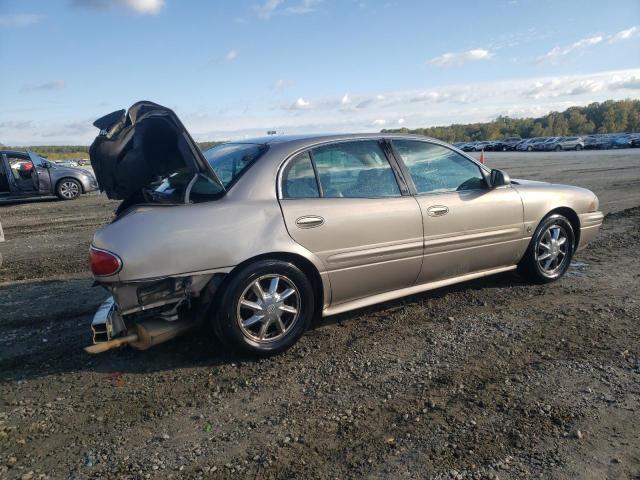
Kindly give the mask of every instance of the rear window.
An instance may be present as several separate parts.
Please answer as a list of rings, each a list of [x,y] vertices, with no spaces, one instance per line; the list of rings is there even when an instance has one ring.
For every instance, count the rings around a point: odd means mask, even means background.
[[[267,149],[266,145],[242,143],[227,143],[215,146],[204,152],[205,157],[226,189],[237,180]]]

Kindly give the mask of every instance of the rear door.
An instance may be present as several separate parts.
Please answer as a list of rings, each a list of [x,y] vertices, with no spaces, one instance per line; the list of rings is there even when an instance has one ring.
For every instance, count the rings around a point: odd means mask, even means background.
[[[422,222],[420,209],[385,154],[382,144],[376,140],[361,140],[327,144],[297,155],[286,164],[282,172],[280,192],[280,201],[288,231],[295,240],[320,258],[328,271],[332,294],[331,305],[413,285],[419,273],[422,259]]]
[[[424,260],[417,283],[422,283],[455,277],[461,275],[515,264],[521,254],[522,239],[524,235],[523,206],[519,194],[511,186],[489,189],[479,165],[462,155],[442,145],[424,141],[402,139],[392,141],[396,155],[402,160],[414,185],[424,224]]]
[[[0,197],[7,197],[10,195],[12,190],[10,182],[10,169],[7,161],[5,157],[4,153],[0,153]]]

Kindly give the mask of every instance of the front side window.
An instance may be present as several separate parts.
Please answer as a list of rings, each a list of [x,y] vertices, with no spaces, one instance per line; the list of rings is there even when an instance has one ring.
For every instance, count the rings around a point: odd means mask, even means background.
[[[311,159],[307,151],[298,155],[288,163],[283,173],[282,190],[282,194],[284,199],[305,198],[318,198],[320,195],[316,178]]]
[[[207,160],[226,189],[241,175],[268,149],[265,145],[244,143],[227,143],[215,146],[205,151],[204,155]]]
[[[484,189],[486,184],[480,168],[473,162],[454,151],[442,146],[426,142],[407,140],[393,140],[393,145],[403,160],[413,180],[418,194],[437,193]]]
[[[363,198],[396,197],[401,195],[399,187],[393,171],[377,141],[355,141],[324,146],[313,149],[311,153],[315,164],[324,197],[333,198]]]

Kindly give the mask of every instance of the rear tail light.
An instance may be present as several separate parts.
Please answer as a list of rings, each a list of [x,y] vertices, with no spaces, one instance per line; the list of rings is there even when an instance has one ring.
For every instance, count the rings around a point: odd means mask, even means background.
[[[92,271],[95,276],[108,276],[113,275],[119,272],[122,266],[122,261],[118,256],[108,251],[91,246],[89,253],[90,266]]]

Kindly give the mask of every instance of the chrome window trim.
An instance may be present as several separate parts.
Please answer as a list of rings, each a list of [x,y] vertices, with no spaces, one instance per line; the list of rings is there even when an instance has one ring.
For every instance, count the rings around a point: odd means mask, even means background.
[[[333,198],[358,199],[374,199],[403,198],[401,185],[397,184],[400,195],[396,196],[364,197],[326,197],[322,196],[318,197],[300,199],[290,198],[284,198],[282,186],[283,178],[283,173],[287,164],[300,153],[309,152],[316,175],[318,175],[313,157],[312,150],[322,146],[344,143],[351,143],[361,141],[368,141],[379,142],[389,137],[383,135],[378,136],[361,136],[350,138],[327,140],[318,140],[296,150],[285,158],[278,167],[278,171],[276,179],[277,185],[277,197],[278,201],[295,200],[307,200]],[[383,154],[395,176],[391,162],[385,151],[381,148]],[[318,176],[317,181],[320,184]]]
[[[487,182],[487,175],[489,175],[491,171],[487,166],[481,163],[461,150],[445,142],[427,137],[423,138],[417,138],[395,137],[396,140],[418,141],[424,143],[437,145],[452,151],[460,155],[471,162],[479,168],[481,173]],[[432,192],[420,193],[416,191],[412,193],[413,196],[418,197],[437,195],[442,195],[455,193],[472,192],[487,192],[492,190],[490,187],[489,188],[483,189],[454,190],[442,192]],[[401,157],[399,159],[403,164],[409,175],[410,173],[406,164]],[[389,140],[393,141],[393,137],[387,137]],[[504,187],[510,187],[510,185]]]

